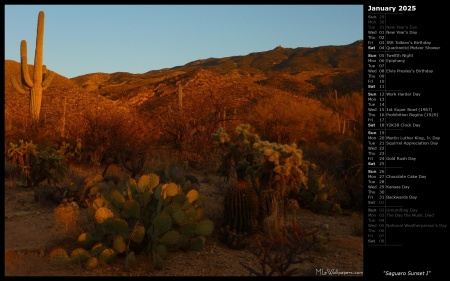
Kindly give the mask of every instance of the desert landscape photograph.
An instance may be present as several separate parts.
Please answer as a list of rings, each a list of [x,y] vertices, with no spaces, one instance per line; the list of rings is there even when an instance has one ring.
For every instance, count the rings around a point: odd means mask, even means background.
[[[5,5],[4,120],[4,196],[4,276],[241,276],[364,277],[364,166],[363,161],[364,123],[363,5]]]

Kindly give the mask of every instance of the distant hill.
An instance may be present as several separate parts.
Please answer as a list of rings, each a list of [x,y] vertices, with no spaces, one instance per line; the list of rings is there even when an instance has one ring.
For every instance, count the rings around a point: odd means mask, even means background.
[[[109,73],[91,73],[69,79],[57,74],[52,83],[43,93],[41,116],[53,116],[56,123],[62,118],[64,97],[67,101],[66,123],[69,127],[77,122],[85,110],[97,107],[115,107],[134,108],[140,111],[155,111],[169,99],[173,99],[179,84],[183,85],[183,95],[200,95],[213,91],[223,92],[224,95],[231,91],[238,94],[243,101],[253,97],[270,95],[274,91],[286,92],[292,95],[313,98],[326,94],[331,89],[343,94],[363,90],[363,41],[360,40],[348,45],[338,46],[326,46],[311,48],[284,48],[280,46],[268,51],[251,53],[246,55],[221,58],[210,58],[194,61],[181,66],[151,71],[141,74],[134,74],[123,72]],[[20,77],[20,62],[5,60],[5,127],[18,126],[24,122],[28,113],[29,103],[28,96],[16,92],[10,80],[11,74]],[[32,65],[29,71],[33,71]]]
[[[96,91],[100,94],[115,99],[121,99],[125,91],[127,97],[137,95],[148,88],[156,88],[163,83],[172,82],[186,84],[191,74],[204,69],[220,75],[236,79],[247,80],[252,83],[264,86],[271,87],[290,92],[297,95],[307,95],[314,96],[319,95],[331,88],[343,92],[360,91],[363,86],[363,41],[360,40],[348,45],[340,46],[327,46],[312,48],[284,48],[279,46],[269,51],[251,53],[247,55],[222,58],[211,58],[194,61],[181,66],[152,71],[142,74],[135,74],[120,72],[110,74],[100,73],[87,74],[70,79],[88,91]]]

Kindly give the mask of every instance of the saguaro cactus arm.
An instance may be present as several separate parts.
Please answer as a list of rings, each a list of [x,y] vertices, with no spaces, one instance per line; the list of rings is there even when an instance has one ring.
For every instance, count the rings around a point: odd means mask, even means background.
[[[55,76],[55,73],[51,71],[47,71],[46,67],[47,66],[43,65],[43,76],[42,89],[45,90],[50,84]],[[18,83],[15,76],[11,76],[11,81],[14,88],[20,93],[24,94],[29,93],[29,91],[30,87],[25,82],[22,82],[27,89],[27,90],[23,88],[21,84]],[[28,75],[28,72],[24,72],[27,73]]]
[[[22,83],[24,83],[28,88],[32,88],[33,86],[33,82],[30,77],[29,74],[28,69],[27,50],[27,44],[26,40],[22,40],[21,43],[20,49],[21,55],[21,69]]]
[[[45,65],[43,65],[43,72],[42,76],[43,80],[42,85],[44,91],[48,86],[49,86],[53,79],[55,75],[55,73],[51,71],[47,70]]]
[[[21,61],[21,81],[23,86],[27,88],[27,90],[24,89],[17,81],[15,77],[16,76],[11,76],[11,81],[15,89],[19,92],[25,94],[29,89],[33,87],[33,83],[29,75],[28,71],[27,50],[27,45],[26,40],[22,40],[21,43],[20,47]]]
[[[11,81],[14,88],[20,93],[24,94],[29,93],[24,89],[22,87],[17,81],[15,77],[16,76],[11,76]]]

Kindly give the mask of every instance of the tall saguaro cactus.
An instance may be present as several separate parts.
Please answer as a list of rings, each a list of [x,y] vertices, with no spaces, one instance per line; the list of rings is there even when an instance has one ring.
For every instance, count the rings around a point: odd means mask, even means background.
[[[34,70],[33,81],[31,78],[28,71],[27,52],[27,41],[22,39],[20,48],[21,58],[21,85],[17,82],[14,76],[11,77],[11,81],[15,89],[20,93],[30,93],[30,113],[33,120],[35,121],[39,120],[42,96],[42,91],[46,89],[50,84],[55,74],[56,73],[49,71],[48,74],[46,68],[43,64],[43,54],[44,32],[44,11],[39,11],[38,20],[34,66]]]
[[[182,101],[183,95],[182,90],[182,86],[180,83],[178,86],[178,97],[179,109],[182,110]]]

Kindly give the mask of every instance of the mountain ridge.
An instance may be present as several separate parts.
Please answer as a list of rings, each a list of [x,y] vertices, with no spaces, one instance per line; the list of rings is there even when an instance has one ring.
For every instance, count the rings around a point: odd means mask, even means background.
[[[243,103],[279,92],[283,92],[294,97],[317,98],[335,90],[341,94],[345,94],[357,91],[361,92],[363,87],[363,40],[358,40],[348,45],[288,48],[280,46],[268,51],[256,52],[241,56],[202,59],[187,63],[183,66],[153,70],[140,74],[134,74],[126,72],[104,73],[99,72],[86,74],[71,78],[64,77],[56,73],[54,80],[43,93],[41,116],[53,116],[57,123],[62,118],[64,101],[66,104],[67,126],[74,125],[86,111],[96,107],[114,109],[118,107],[128,110],[144,111],[148,113],[159,108],[176,99],[178,85],[182,86],[184,98],[200,97],[212,92],[219,92],[225,95],[232,92],[242,102],[239,106],[247,106]],[[28,96],[16,92],[10,80],[11,74],[20,77],[20,62],[5,59],[5,115],[7,128],[17,127],[26,122],[29,104]],[[32,75],[34,65],[30,65],[29,70]]]

